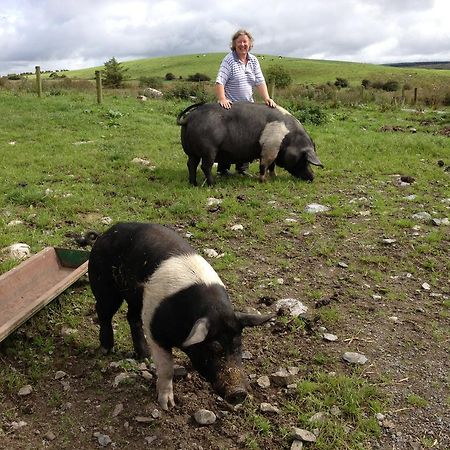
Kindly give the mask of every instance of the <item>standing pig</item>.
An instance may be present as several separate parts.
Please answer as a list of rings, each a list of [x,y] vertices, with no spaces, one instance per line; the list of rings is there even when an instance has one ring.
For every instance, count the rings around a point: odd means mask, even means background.
[[[271,108],[265,105],[246,102],[233,103],[232,109],[224,109],[217,103],[193,104],[178,115],[177,122],[181,127],[181,141],[184,151],[188,156],[189,183],[197,186],[196,173],[200,161],[208,186],[213,184],[211,169],[215,161],[226,161],[230,163],[250,162],[256,159],[260,161],[260,181],[265,181],[267,169],[274,176],[276,164],[298,178],[312,182],[314,175],[309,164],[324,167],[315,152],[315,145],[299,121],[287,111],[280,107]]]
[[[268,321],[272,316],[245,314],[234,311],[223,283],[212,267],[183,239],[175,232],[161,225],[141,223],[118,223],[101,235],[94,243],[89,260],[89,278],[96,301],[96,306],[100,327],[100,340],[102,351],[110,352],[114,344],[112,318],[124,300],[128,303],[128,319],[136,353],[141,357],[148,357],[149,351],[156,366],[158,400],[163,410],[175,405],[172,384],[173,372],[172,347],[178,347],[188,355],[195,369],[210,382],[217,393],[233,404],[241,402],[247,396],[247,381],[242,368],[241,353],[241,335],[243,327],[260,325]]]

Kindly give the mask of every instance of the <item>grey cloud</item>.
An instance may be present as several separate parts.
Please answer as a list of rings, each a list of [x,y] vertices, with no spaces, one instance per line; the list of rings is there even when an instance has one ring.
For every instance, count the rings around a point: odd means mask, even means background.
[[[136,0],[129,2],[114,0],[65,0],[2,0],[0,19],[0,75],[28,66],[28,71],[43,61],[53,67],[81,68],[80,64],[101,65],[113,55],[122,60],[168,55],[205,52],[228,52],[231,35],[239,28],[245,28],[252,32],[255,38],[254,52],[308,58],[318,55],[323,58],[370,62],[405,61],[414,59],[429,60],[438,56],[449,60],[450,32],[443,22],[450,11],[450,6],[443,0],[341,0],[333,3],[323,0],[312,1],[293,0],[257,2],[251,1],[206,2],[198,0]]]

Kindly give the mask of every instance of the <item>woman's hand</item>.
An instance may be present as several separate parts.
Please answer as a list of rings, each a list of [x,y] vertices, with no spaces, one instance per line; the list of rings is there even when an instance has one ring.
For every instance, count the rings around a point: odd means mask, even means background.
[[[270,107],[273,108],[275,108],[277,106],[275,102],[270,98],[268,98],[265,100],[265,104]]]
[[[218,100],[218,102],[222,107],[226,109],[230,109],[232,106],[232,102],[226,98],[222,100]]]

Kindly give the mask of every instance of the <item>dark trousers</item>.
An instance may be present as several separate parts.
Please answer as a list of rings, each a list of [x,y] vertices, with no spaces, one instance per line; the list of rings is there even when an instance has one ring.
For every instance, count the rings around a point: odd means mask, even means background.
[[[225,172],[231,168],[231,163],[223,162],[219,162],[217,172],[221,173]],[[247,162],[243,162],[245,163],[237,163],[236,166],[236,171],[239,172],[243,172],[247,171],[249,167],[249,163]]]

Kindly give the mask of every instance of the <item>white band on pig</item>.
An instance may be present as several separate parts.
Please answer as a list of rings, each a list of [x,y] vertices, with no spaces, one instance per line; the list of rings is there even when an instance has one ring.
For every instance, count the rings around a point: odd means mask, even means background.
[[[142,318],[144,333],[147,339],[151,337],[150,330],[150,324],[155,310],[163,300],[170,297],[176,293],[193,285],[198,284],[212,285],[215,284],[224,285],[220,278],[208,262],[204,258],[197,254],[184,254],[186,255],[173,256],[162,262],[149,279],[144,284]]]

